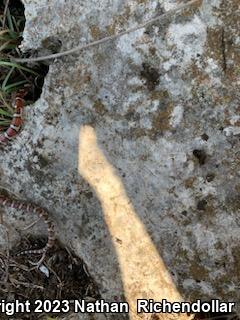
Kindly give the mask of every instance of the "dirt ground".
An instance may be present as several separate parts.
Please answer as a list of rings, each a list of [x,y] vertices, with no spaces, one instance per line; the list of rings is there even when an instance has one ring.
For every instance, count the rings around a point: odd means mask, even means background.
[[[41,256],[30,254],[17,256],[16,253],[28,248],[31,242],[31,249],[42,248],[46,242],[46,239],[33,239],[29,238],[23,240],[18,246],[8,253],[4,253],[0,252],[0,293],[1,299],[8,301],[18,300],[23,302],[27,300],[32,301],[40,299],[45,300],[47,299],[52,300],[56,299],[60,300],[65,299],[69,300],[78,299],[76,300],[84,299],[92,301],[101,297],[100,296],[96,285],[88,273],[87,269],[82,260],[74,255],[68,250],[61,247],[57,242],[54,248],[47,254],[46,258],[41,266],[38,268],[32,264],[39,260]],[[11,319],[40,319],[37,315],[32,313],[26,315],[22,314],[20,318],[19,315],[15,316],[11,316]],[[9,319],[8,317],[1,314],[1,319]],[[41,319],[45,315],[41,314]]]

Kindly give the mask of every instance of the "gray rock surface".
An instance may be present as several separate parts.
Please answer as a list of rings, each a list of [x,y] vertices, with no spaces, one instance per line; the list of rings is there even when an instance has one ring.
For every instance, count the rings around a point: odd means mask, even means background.
[[[34,105],[25,109],[25,127],[13,143],[0,153],[1,184],[6,186],[22,197],[46,207],[56,222],[60,240],[83,258],[99,287],[103,297],[112,301],[139,297],[162,298],[171,290],[170,299],[218,299],[240,302],[239,283],[240,279],[239,184],[239,107],[240,61],[239,52],[240,36],[239,1],[205,0],[163,21],[94,48],[52,62],[41,97]],[[40,48],[46,50],[53,38],[61,40],[63,50],[124,30],[178,5],[180,1],[170,0],[97,1],[61,0],[25,0],[27,22],[25,28],[23,50]]]

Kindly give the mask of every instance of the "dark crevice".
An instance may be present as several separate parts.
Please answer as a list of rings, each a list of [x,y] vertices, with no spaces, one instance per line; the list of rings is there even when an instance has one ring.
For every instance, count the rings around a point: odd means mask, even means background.
[[[10,0],[8,4],[6,0],[0,3],[0,14],[2,18],[0,21],[0,30],[4,32],[0,42],[0,46],[5,45],[4,50],[1,50],[0,55],[0,61],[12,63],[12,57],[21,58],[25,56],[25,53],[22,53],[19,47],[23,39],[22,36],[25,24],[24,6],[20,0]],[[7,100],[10,101],[12,95],[24,86],[28,85],[29,91],[26,97],[27,103],[33,103],[39,98],[41,94],[45,76],[48,73],[49,67],[41,63],[36,63],[33,65],[27,65],[17,64],[17,65],[6,82],[6,79],[10,70],[11,66],[0,66],[0,72],[1,76],[0,83],[2,90]],[[25,67],[28,71],[20,68]],[[5,86],[3,85],[5,80]]]
[[[224,74],[226,74],[227,68],[226,50],[225,34],[225,31],[223,27],[222,29],[221,38],[221,42],[222,58],[222,66]]]
[[[207,156],[205,151],[204,150],[196,149],[194,150],[193,151],[193,155],[198,159],[199,165],[203,165],[207,162],[206,161]]]

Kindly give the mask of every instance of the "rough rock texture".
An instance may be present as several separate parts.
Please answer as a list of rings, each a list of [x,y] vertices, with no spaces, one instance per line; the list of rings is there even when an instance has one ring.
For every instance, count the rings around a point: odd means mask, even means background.
[[[111,300],[122,300],[124,295],[130,303],[137,297],[161,299],[171,291],[170,299],[219,299],[240,302],[240,273],[239,192],[239,141],[240,129],[239,108],[240,60],[239,53],[240,37],[239,0],[206,0],[151,26],[89,50],[54,61],[46,78],[42,96],[34,105],[25,109],[25,126],[18,138],[0,154],[1,183],[24,198],[45,206],[56,221],[60,239],[83,258],[96,281],[104,298]],[[178,5],[182,1],[172,0],[121,0],[83,1],[25,0],[27,19],[23,43],[24,49],[46,49],[55,38],[61,40],[63,50],[124,30]],[[8,211],[9,220],[14,211]]]

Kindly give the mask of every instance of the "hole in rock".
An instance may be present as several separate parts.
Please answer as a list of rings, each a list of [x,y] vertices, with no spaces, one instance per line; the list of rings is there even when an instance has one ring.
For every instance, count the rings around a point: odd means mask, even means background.
[[[205,151],[204,150],[196,149],[194,151],[193,149],[193,154],[198,160],[200,165],[204,165],[206,162],[206,160],[207,156]]]

